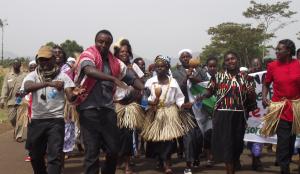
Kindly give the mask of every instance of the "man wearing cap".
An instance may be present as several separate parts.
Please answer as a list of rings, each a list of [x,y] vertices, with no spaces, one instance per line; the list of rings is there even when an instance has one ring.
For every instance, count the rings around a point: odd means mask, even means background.
[[[117,118],[113,101],[113,98],[116,86],[123,88],[128,88],[123,82],[140,90],[144,88],[143,83],[138,79],[136,79],[126,73],[126,65],[114,56],[109,50],[113,40],[112,34],[107,30],[101,30],[96,34],[95,41],[95,45],[90,47],[83,52],[80,56],[78,65],[75,71],[75,83],[81,84],[86,89],[87,95],[79,96],[77,102],[80,115],[80,124],[85,150],[85,174],[99,174],[99,159],[100,147],[104,147],[106,154],[106,160],[104,166],[101,170],[101,174],[114,174],[116,169],[117,159],[119,148],[119,138],[120,140],[117,124]]]
[[[4,79],[2,89],[1,95],[0,106],[2,108],[6,105],[7,105],[8,111],[8,118],[14,128],[14,134],[13,136],[16,141],[21,142],[24,140],[22,138],[23,134],[22,124],[17,123],[18,118],[18,107],[20,106],[21,102],[19,97],[18,96],[21,85],[23,80],[26,75],[26,73],[22,72],[21,69],[21,64],[20,60],[16,59],[13,62],[13,67],[12,71],[7,74]]]
[[[55,59],[51,47],[46,46],[42,46],[37,53],[37,69],[27,75],[24,80],[24,89],[26,93],[32,92],[32,111],[31,122],[28,128],[28,133],[27,146],[31,160],[32,167],[35,174],[60,174],[62,166],[61,162],[64,139],[64,126],[63,111],[65,103],[64,95],[66,94],[68,100],[72,101],[76,99],[77,95],[84,91],[83,89],[75,88],[75,85],[71,79],[65,74],[60,72],[60,68],[55,63]],[[44,158],[47,150],[47,170]]]

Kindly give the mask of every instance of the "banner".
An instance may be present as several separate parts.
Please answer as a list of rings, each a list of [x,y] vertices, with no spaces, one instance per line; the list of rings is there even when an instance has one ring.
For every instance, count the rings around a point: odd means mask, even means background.
[[[265,77],[266,71],[262,71],[262,72],[253,73],[248,75],[255,77],[254,78],[256,83],[256,89],[258,110],[254,112],[250,112],[249,115],[250,116],[247,122],[247,127],[245,132],[244,141],[256,142],[263,143],[268,143],[275,144],[277,143],[277,139],[276,135],[271,137],[265,137],[260,135],[260,129],[262,126],[262,122],[261,118],[266,114],[267,109],[263,107],[262,102],[262,84],[263,80]],[[300,147],[300,137],[297,136],[296,142],[295,145],[296,147]],[[272,86],[268,97],[271,98],[273,91]]]

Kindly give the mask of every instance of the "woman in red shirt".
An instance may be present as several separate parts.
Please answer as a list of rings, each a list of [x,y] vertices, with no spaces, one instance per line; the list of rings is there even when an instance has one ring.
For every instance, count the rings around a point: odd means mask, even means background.
[[[295,46],[294,42],[288,39],[280,40],[276,48],[276,54],[277,60],[269,64],[267,68],[267,72],[262,91],[263,104],[266,106],[269,106],[269,112],[264,118],[264,124],[261,130],[262,135],[270,136],[276,133],[277,135],[277,148],[276,153],[277,160],[281,168],[281,173],[285,174],[289,174],[289,165],[293,152],[296,135],[298,133],[300,133],[300,126],[298,122],[300,118],[299,108],[295,106],[300,104],[300,64],[299,60],[294,59],[291,57],[295,55]],[[273,91],[274,91],[271,103],[267,98],[268,93],[272,82],[273,84]],[[293,112],[293,110],[297,110],[297,112]]]

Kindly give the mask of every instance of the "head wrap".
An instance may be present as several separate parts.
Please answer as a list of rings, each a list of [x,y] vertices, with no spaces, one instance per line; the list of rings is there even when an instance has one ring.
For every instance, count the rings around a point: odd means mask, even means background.
[[[30,61],[28,65],[30,66],[33,65],[37,65],[35,60],[31,60],[33,61]]]
[[[69,57],[67,60],[67,62],[74,63],[76,62],[76,59],[72,57]]]
[[[178,52],[178,56],[180,57],[182,53],[186,52],[190,54],[191,56],[192,54],[192,50],[188,49],[183,49]]]
[[[163,61],[167,64],[170,65],[171,61],[171,58],[167,56],[158,55],[155,59],[155,63],[158,61]]]

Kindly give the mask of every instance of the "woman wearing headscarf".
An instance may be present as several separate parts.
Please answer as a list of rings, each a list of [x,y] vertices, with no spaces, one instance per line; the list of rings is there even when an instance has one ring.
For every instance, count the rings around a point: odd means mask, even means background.
[[[146,81],[145,87],[150,89],[151,93],[148,99],[150,108],[147,112],[147,116],[142,133],[143,138],[147,141],[146,156],[156,158],[163,162],[165,173],[169,174],[173,173],[171,169],[170,162],[170,158],[174,148],[175,139],[181,137],[186,134],[189,130],[193,128],[195,125],[190,116],[184,112],[180,112],[179,108],[181,109],[190,108],[193,103],[184,103],[184,96],[176,80],[169,75],[170,63],[170,58],[160,55],[155,58],[155,70],[158,75],[153,77]]]
[[[225,162],[227,174],[235,174],[235,163],[238,161],[243,150],[243,139],[246,127],[247,113],[257,108],[255,89],[255,84],[253,78],[239,71],[238,58],[237,53],[230,51],[224,55],[224,62],[225,72],[219,72],[214,76],[212,77],[208,86],[209,89],[207,93],[199,97],[201,99],[209,97],[214,93],[217,99],[217,100],[213,117],[212,149],[213,159],[218,162]]]
[[[192,51],[189,49],[182,49],[178,54],[181,65],[178,65],[172,72],[173,77],[175,78],[179,85],[182,92],[183,92],[185,99],[185,103],[194,102],[190,95],[190,88],[193,84],[197,84],[203,81],[208,81],[205,71],[197,64],[194,66],[190,64],[193,60],[198,60],[196,59],[192,59]],[[197,123],[195,116],[197,114],[193,112],[192,104],[190,109],[189,107],[186,111],[190,113],[194,117],[192,117],[194,122],[197,126],[192,129],[185,135],[184,135],[182,139],[179,139],[179,144],[184,147],[179,147],[179,157],[180,155],[180,151],[184,150],[185,157],[186,161],[186,168],[184,171],[185,174],[191,174],[192,172],[191,170],[192,166],[197,167],[200,165],[200,154],[202,150],[203,140],[203,135],[200,128]],[[203,132],[204,134],[204,129]]]
[[[78,114],[74,105],[71,105],[66,98],[66,103],[64,109],[65,130],[64,139],[64,145],[63,149],[64,155],[63,164],[64,166],[64,159],[68,159],[69,158],[69,154],[73,151],[75,143],[76,138],[75,134],[76,126],[78,127],[79,126],[74,124],[77,122],[78,124],[78,118],[79,120]],[[65,52],[61,46],[57,45],[55,45],[52,50],[55,57],[56,63],[56,64],[62,73],[66,74],[73,82],[74,79],[74,74],[73,69],[69,65],[67,61],[67,57]],[[80,147],[79,150],[81,150]]]

